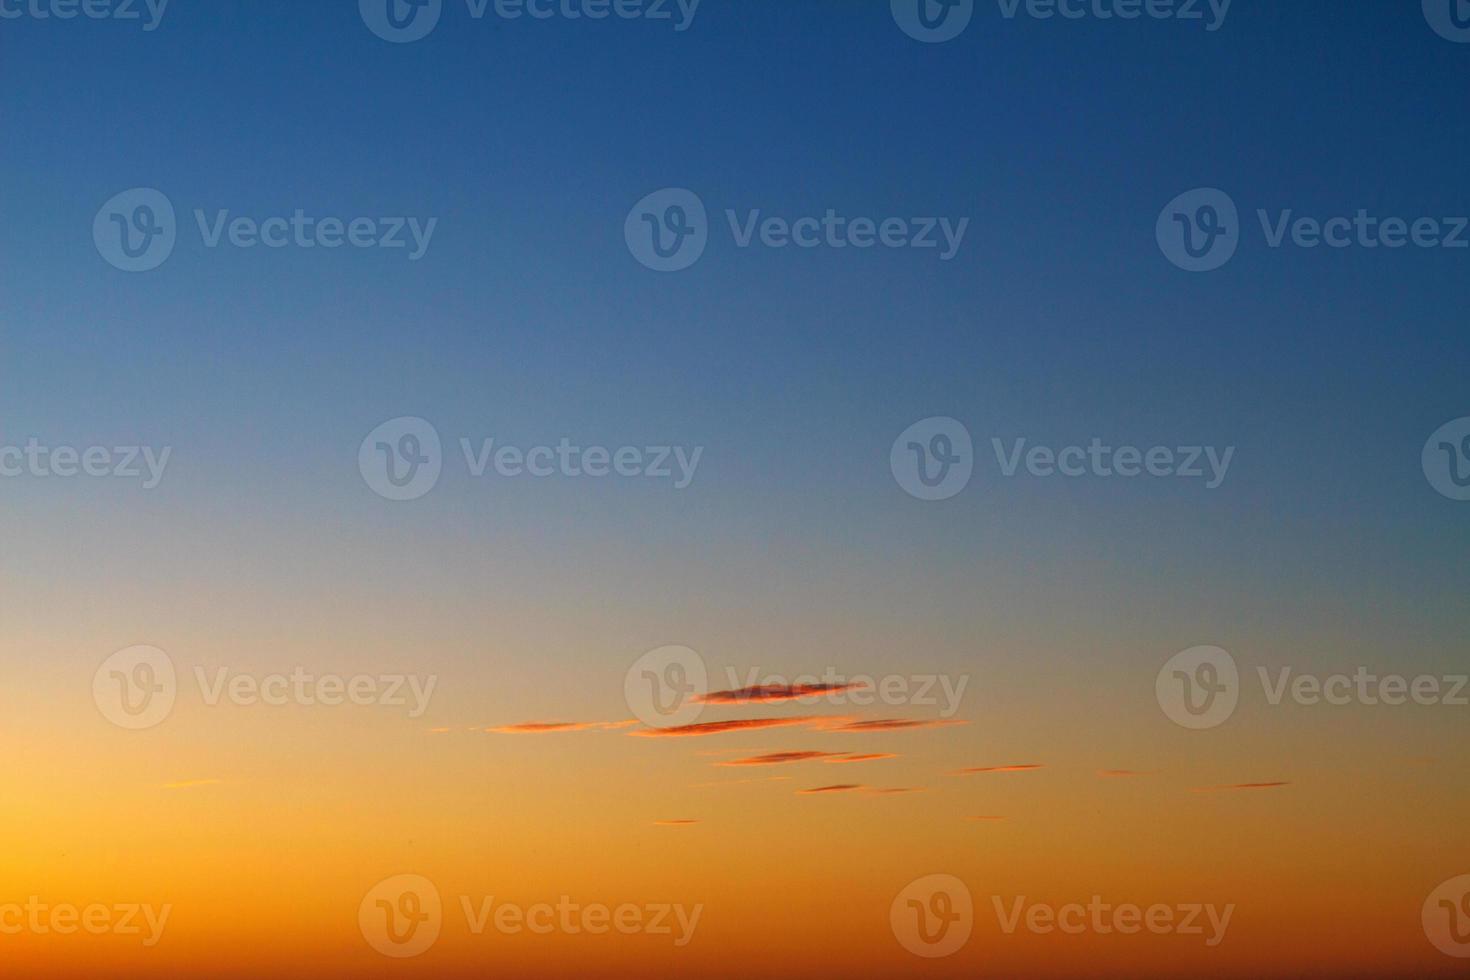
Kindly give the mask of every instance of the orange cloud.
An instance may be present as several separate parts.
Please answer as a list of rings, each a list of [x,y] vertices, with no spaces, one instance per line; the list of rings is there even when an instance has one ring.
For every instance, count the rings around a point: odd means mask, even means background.
[[[902,794],[922,791],[922,788],[912,787],[879,788],[858,784],[836,784],[808,789],[798,790],[798,794],[821,794],[843,792],[859,792],[878,795]]]
[[[817,751],[785,751],[715,763],[720,766],[763,766],[787,764],[822,759],[833,761],[831,757],[843,754]]]
[[[487,728],[483,730],[488,733],[511,734],[539,734],[577,732],[592,730],[612,730],[631,726],[638,722],[631,720],[619,722],[532,722]]]
[[[864,689],[864,685],[853,683],[835,684],[807,684],[791,685],[783,684],[761,685],[711,693],[698,696],[693,700],[697,703],[721,704],[777,703],[811,697],[816,697]]]
[[[841,732],[862,732],[889,731],[948,726],[967,724],[960,720],[920,719],[873,719],[863,720],[851,718],[830,718],[828,724],[819,724],[817,727],[824,731]]]
[[[1114,770],[1098,770],[1098,776],[1105,778],[1122,778],[1144,776],[1154,774],[1150,771]]]
[[[1286,781],[1247,783],[1195,788],[1191,791],[1197,793],[1220,792],[1263,789],[1274,788],[1291,785]]]
[[[957,770],[951,774],[958,775],[1025,772],[1043,769],[1045,766],[1038,764],[1021,764],[1019,765],[1011,765],[988,767],[974,767]]]
[[[667,819],[665,820],[657,820],[653,821],[653,826],[670,827],[680,827],[698,824],[701,821],[693,819]]]
[[[865,754],[836,754],[832,757],[823,759],[823,762],[831,764],[844,763],[853,763],[898,758],[897,754],[891,753],[867,753]]]
[[[809,716],[766,719],[739,719],[723,721],[698,723],[664,728],[646,728],[627,733],[633,736],[644,737],[698,737],[740,731],[811,724],[819,719]]]

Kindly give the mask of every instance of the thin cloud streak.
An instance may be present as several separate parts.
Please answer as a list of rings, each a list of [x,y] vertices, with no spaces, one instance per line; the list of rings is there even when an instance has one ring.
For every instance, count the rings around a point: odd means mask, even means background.
[[[1029,772],[1042,769],[1046,766],[1039,764],[1020,764],[1018,765],[1010,765],[987,767],[971,767],[954,771],[951,775],[964,775]]]

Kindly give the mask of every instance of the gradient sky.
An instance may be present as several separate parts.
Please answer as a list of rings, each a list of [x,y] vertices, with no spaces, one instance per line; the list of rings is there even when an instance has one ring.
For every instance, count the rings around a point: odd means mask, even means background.
[[[113,22],[1,20],[0,444],[171,445],[174,458],[158,490],[114,480],[0,479],[0,669],[7,690],[0,900],[172,902],[168,939],[150,951],[120,939],[0,938],[20,976],[559,975],[840,976],[1452,975],[1418,924],[1424,895],[1469,866],[1465,707],[1269,707],[1257,693],[1220,730],[1185,732],[1154,703],[1154,673],[1177,650],[1216,643],[1251,670],[1465,672],[1470,506],[1434,494],[1418,462],[1427,436],[1470,410],[1470,251],[1266,248],[1254,209],[1413,217],[1470,215],[1464,168],[1470,50],[1429,31],[1417,3],[1237,2],[1220,32],[1185,23],[1006,20],[986,2],[961,38],[929,46],[904,36],[880,0],[704,0],[689,31],[641,21],[471,21],[456,0],[427,40],[392,46],[371,35],[349,0],[292,4],[174,0],[156,32]],[[706,738],[641,740],[619,730],[524,736],[467,731],[527,722],[624,720],[623,673],[645,650],[685,643],[723,672],[969,675],[959,726],[855,735],[779,728]],[[448,896],[705,903],[697,941],[678,951],[650,937],[471,937],[452,922],[429,955],[398,964],[368,950],[355,926],[358,899],[382,877],[425,874]],[[111,652],[145,642],[190,669],[438,674],[440,687],[423,719],[384,709],[209,707],[187,693],[166,725],[133,734],[110,726],[91,702],[91,675]],[[1179,938],[1001,935],[983,914],[966,951],[932,963],[908,956],[889,933],[888,902],[911,880],[938,871],[964,879],[973,893],[1052,901],[1235,902],[1231,939],[1214,951]],[[644,481],[470,479],[455,459],[460,436],[509,442],[705,446],[697,480],[686,491]],[[999,478],[986,460],[990,439],[1237,447],[1229,479],[1213,492],[1186,481]],[[440,219],[429,254],[203,249],[191,227],[194,207],[251,215],[413,215]],[[724,229],[723,211],[970,218],[955,261],[924,251],[738,250]],[[90,240],[93,215],[113,194],[142,185],[166,192],[188,230],[162,269],[130,276],[103,263]],[[1166,201],[1200,185],[1230,192],[1250,230],[1233,262],[1209,275],[1184,274],[1160,255],[1153,224]],[[643,195],[670,185],[697,191],[720,229],[692,270],[659,276],[636,263],[623,242],[623,218]],[[889,445],[915,420],[942,414],[966,423],[983,463],[967,491],[939,504],[912,500],[888,472]],[[435,492],[405,505],[380,500],[356,470],[358,443],[386,418],[430,419],[451,457]],[[894,760],[734,770],[707,752],[891,751]],[[933,718],[934,710],[778,706],[709,710],[704,718],[834,713]],[[923,793],[800,795],[795,790],[848,781]],[[954,777],[954,769],[1015,764],[1040,770]],[[1197,794],[1195,788],[1280,781],[1278,789]]]

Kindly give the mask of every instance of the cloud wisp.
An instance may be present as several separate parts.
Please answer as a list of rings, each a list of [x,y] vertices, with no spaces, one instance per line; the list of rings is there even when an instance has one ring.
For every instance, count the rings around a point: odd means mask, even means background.
[[[954,771],[951,775],[967,775],[1013,773],[1028,772],[1040,770],[1046,767],[1040,764],[1014,764],[1010,765],[983,767],[970,767]]]

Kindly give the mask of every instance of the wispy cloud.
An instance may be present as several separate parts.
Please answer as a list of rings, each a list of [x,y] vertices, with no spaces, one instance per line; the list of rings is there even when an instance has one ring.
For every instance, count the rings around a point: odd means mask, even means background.
[[[881,732],[967,724],[962,720],[922,719],[861,719],[850,716],[794,716],[785,718],[743,719],[699,723],[663,728],[643,728],[627,733],[638,737],[676,737],[701,736],[774,727],[805,727],[815,731],[850,733]]]
[[[805,698],[813,698],[865,689],[864,685],[856,683],[834,684],[800,684],[796,685],[782,684],[760,685],[709,693],[694,698],[695,703],[716,704],[780,703]]]
[[[636,719],[618,722],[531,722],[500,726],[483,729],[485,733],[508,734],[547,734],[577,732],[596,730],[612,730],[624,728],[637,724]]]
[[[699,737],[741,731],[756,730],[777,727],[785,727],[807,725],[819,720],[811,716],[799,716],[789,718],[743,719],[699,723],[663,728],[643,728],[627,733],[632,736],[657,738],[662,737]]]
[[[963,775],[1028,772],[1043,769],[1045,765],[1035,764],[1018,764],[1016,765],[1009,765],[986,767],[971,767],[954,771],[952,775]]]
[[[843,754],[818,751],[785,751],[720,762],[715,765],[727,767],[758,766],[767,766],[789,764],[824,759],[831,761],[832,756],[839,756]]]
[[[653,826],[668,827],[681,827],[695,825],[701,822],[695,819],[666,819],[653,821]]]
[[[1098,776],[1104,778],[1125,778],[1146,776],[1155,774],[1151,771],[1141,771],[1108,769],[1098,771]]]
[[[930,719],[857,719],[853,718],[837,719],[828,719],[830,723],[817,726],[823,731],[856,733],[865,732],[892,731],[952,726],[967,724],[964,720]]]
[[[849,754],[845,755],[839,754],[832,757],[821,760],[828,764],[854,763],[890,759],[899,757],[894,753],[867,753],[863,754]]]
[[[1246,783],[1194,788],[1192,792],[1201,793],[1224,792],[1266,789],[1282,787],[1290,785],[1288,781]]]
[[[798,790],[797,794],[804,795],[851,792],[879,795],[888,795],[921,792],[922,787],[902,787],[882,788],[869,786],[861,784],[835,784],[820,787]]]

